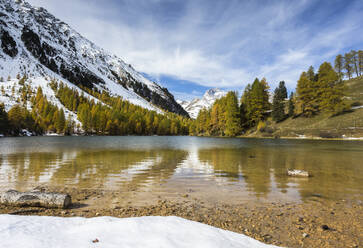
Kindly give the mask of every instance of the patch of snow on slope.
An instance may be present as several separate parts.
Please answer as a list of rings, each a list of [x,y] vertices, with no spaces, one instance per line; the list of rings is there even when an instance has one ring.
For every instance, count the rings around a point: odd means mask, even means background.
[[[43,77],[38,77],[34,78],[30,78],[25,81],[25,84],[30,85],[35,96],[38,87],[42,88],[43,95],[47,98],[47,100],[60,109],[63,109],[66,119],[70,118],[74,121],[76,125],[82,126],[78,119],[77,120],[77,115],[73,112],[67,109],[59,100],[56,96],[55,93],[49,85],[49,81],[48,81]],[[6,111],[8,111],[15,105],[20,103],[16,100],[20,97],[19,91],[22,86],[18,84],[19,79],[11,79],[8,81],[0,82],[0,102],[4,103]],[[94,99],[97,103],[97,99],[84,93],[84,95],[88,96],[89,98]],[[31,111],[31,107],[29,101],[27,104],[27,108]],[[69,86],[73,88],[76,86],[70,84]],[[3,87],[5,94],[2,93],[1,90]],[[14,95],[13,92],[13,87],[14,89]]]
[[[11,57],[3,52],[0,47],[0,76],[5,79],[9,76],[14,79],[17,74],[23,75],[26,74],[30,77],[47,77],[56,78],[63,82],[68,82],[68,86],[75,82],[69,82],[63,77],[60,72],[56,73],[50,70],[43,64],[39,63],[39,59],[35,58],[31,52],[26,48],[21,38],[23,27],[27,27],[36,33],[40,37],[40,42],[48,44],[54,51],[55,55],[50,55],[46,59],[54,59],[59,70],[62,60],[68,66],[80,68],[83,68],[104,81],[105,82],[93,85],[100,90],[106,90],[111,96],[121,96],[123,99],[147,109],[163,113],[161,109],[155,106],[134,92],[132,88],[127,89],[118,83],[114,75],[112,75],[111,70],[115,71],[120,75],[128,76],[127,73],[138,82],[144,84],[152,91],[157,93],[163,98],[168,98],[159,85],[147,79],[141,74],[120,59],[97,46],[87,39],[83,37],[73,29],[65,23],[53,16],[43,8],[34,8],[26,2],[21,0],[16,1],[0,0],[0,11],[6,13],[0,19],[0,34],[2,30],[7,31],[14,40],[18,51],[15,57]]]
[[[82,248],[96,247],[109,248],[117,247],[130,248],[144,247],[153,248],[179,248],[183,247],[214,248],[271,248],[277,246],[267,245],[242,234],[235,233],[192,221],[187,220],[177,217],[159,217],[117,218],[110,217],[86,218],[70,218],[30,216],[22,216],[0,215],[1,230],[0,235],[0,246],[10,248],[36,247],[39,248],[73,247]],[[99,241],[95,243],[91,242],[97,239]]]
[[[176,100],[178,104],[179,104],[185,109],[190,103],[190,101],[182,100]]]

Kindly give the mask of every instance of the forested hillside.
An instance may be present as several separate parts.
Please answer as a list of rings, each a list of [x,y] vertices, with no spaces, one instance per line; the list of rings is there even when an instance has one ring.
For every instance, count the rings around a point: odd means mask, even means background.
[[[176,102],[173,95],[165,88],[156,83],[149,80],[131,66],[115,55],[111,54],[84,37],[70,26],[50,13],[46,9],[35,7],[25,1],[0,0],[0,74],[2,85],[7,87],[9,81],[15,80],[17,76],[26,76],[27,80],[36,81],[31,87],[35,88],[46,78],[54,78],[63,82],[69,87],[74,88],[104,91],[115,97],[119,96],[133,104],[151,110],[159,112],[168,111],[188,117],[188,113]],[[0,96],[0,101],[4,102],[6,106],[13,106],[14,102],[10,103],[8,98]]]
[[[351,51],[349,55],[337,56],[334,67],[328,62],[322,63],[316,72],[311,65],[307,71],[302,72],[296,86],[296,92],[290,92],[289,97],[285,82],[281,81],[271,97],[269,84],[265,78],[261,79],[256,78],[252,84],[248,84],[240,98],[237,92],[230,92],[225,96],[215,101],[212,107],[202,109],[195,120],[172,113],[152,111],[133,104],[119,96],[111,96],[108,92],[85,87],[75,88],[55,79],[51,79],[40,84],[27,78],[18,76],[17,82],[10,79],[1,86],[1,95],[13,102],[11,108],[6,111],[5,105],[0,105],[0,133],[12,135],[17,135],[22,133],[24,129],[34,134],[55,133],[69,135],[74,133],[104,135],[183,135],[217,136],[288,137],[304,137],[308,136],[332,138],[357,137],[363,136],[363,58],[362,51],[357,52]],[[38,84],[37,88],[31,87]]]
[[[328,62],[322,63],[317,72],[311,65],[307,71],[302,72],[296,86],[296,92],[291,92],[289,96],[284,82],[280,82],[278,87],[273,91],[272,104],[269,100],[269,86],[265,77],[261,80],[256,78],[253,83],[247,85],[239,102],[236,93],[231,92],[225,97],[215,102],[212,108],[201,111],[197,117],[195,132],[199,135],[237,136],[282,137],[303,137],[307,136],[332,138],[349,137],[363,137],[363,107],[363,51],[359,50],[336,56],[334,67]]]
[[[6,95],[17,103],[6,112],[4,104],[0,104],[0,133],[5,134],[14,135],[23,134],[25,130],[35,135],[39,135],[47,133],[55,133],[69,135],[76,133],[81,134],[116,135],[151,135],[155,134],[162,135],[185,135],[189,133],[190,120],[182,116],[166,112],[162,114],[155,111],[149,110],[133,104],[121,97],[112,97],[105,91],[101,92],[84,88],[84,90],[90,95],[86,96],[75,89],[70,88],[63,83],[52,80],[47,84],[54,92],[57,99],[61,104],[56,105],[47,98],[40,86],[35,89],[31,87],[32,83],[24,76],[15,85],[21,85],[17,89],[13,86],[9,97],[8,93],[9,89],[5,90],[4,86],[1,87],[2,95]],[[76,113],[77,121],[74,121],[71,117],[70,113]],[[69,113],[67,118],[65,112]]]
[[[362,76],[344,81],[345,92],[345,96],[343,97],[345,105],[350,107],[350,109],[345,111],[341,114],[332,116],[330,113],[319,113],[307,118],[302,116],[289,118],[284,121],[279,123],[269,122],[270,128],[265,130],[267,132],[251,133],[249,135],[284,137],[311,137],[334,138],[359,138],[363,137],[363,77]]]

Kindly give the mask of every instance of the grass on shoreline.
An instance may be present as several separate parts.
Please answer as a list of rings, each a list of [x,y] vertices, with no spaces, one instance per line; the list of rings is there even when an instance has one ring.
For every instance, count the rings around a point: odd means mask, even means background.
[[[346,102],[353,107],[352,110],[343,114],[333,117],[328,114],[319,114],[311,118],[300,117],[292,118],[291,117],[279,123],[275,123],[270,119],[266,120],[267,126],[263,130],[257,131],[256,129],[248,131],[243,137],[265,137],[304,138],[317,139],[315,138],[338,139],[359,138],[363,137],[363,76],[345,81],[346,89]]]

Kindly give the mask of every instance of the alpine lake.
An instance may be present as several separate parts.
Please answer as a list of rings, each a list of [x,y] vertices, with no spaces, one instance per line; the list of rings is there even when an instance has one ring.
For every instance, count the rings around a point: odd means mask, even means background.
[[[363,240],[362,204],[363,200],[363,141],[274,139],[220,138],[171,136],[124,136],[118,137],[96,136],[74,136],[72,137],[34,137],[0,138],[0,191],[15,189],[21,191],[28,191],[38,187],[69,193],[78,207],[67,211],[53,210],[37,210],[37,214],[69,216],[87,216],[112,215],[121,217],[145,215],[177,215],[234,231],[245,233],[265,242],[292,247],[300,247],[304,244],[308,247],[339,247],[340,243],[347,247],[361,247]],[[311,177],[305,178],[288,177],[287,169],[298,169],[308,171]],[[8,213],[14,209],[1,207],[0,213]],[[295,231],[295,222],[303,222]],[[330,230],[321,228],[325,223]],[[324,235],[328,235],[329,242],[325,240]]]

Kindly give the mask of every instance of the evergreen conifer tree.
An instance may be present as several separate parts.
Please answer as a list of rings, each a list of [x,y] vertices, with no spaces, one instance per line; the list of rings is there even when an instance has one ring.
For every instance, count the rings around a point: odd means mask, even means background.
[[[285,112],[285,100],[287,97],[287,90],[285,86],[285,82],[283,81],[282,80],[279,84],[279,86],[275,89],[273,98],[272,109],[272,117],[274,121],[279,122],[283,121],[286,117]]]
[[[246,100],[248,99],[247,104],[247,116],[249,119],[252,125],[256,125],[260,120],[263,120],[265,112],[269,110],[268,93],[268,85],[265,79],[263,79],[260,81],[256,78],[251,87],[251,90],[247,93]]]
[[[241,112],[241,117],[243,118],[244,116],[244,122],[241,118],[242,126],[243,126],[246,128],[247,128],[252,124],[250,118],[251,120],[251,108],[250,99],[252,88],[250,84],[249,84],[246,86],[241,98],[241,105],[240,109],[244,112]]]
[[[241,128],[244,129],[248,128],[249,123],[248,122],[247,114],[246,105],[243,101],[240,105],[240,116]]]
[[[5,112],[5,107],[3,103],[0,103],[0,134],[4,134],[8,132],[9,126],[8,119],[8,115],[6,111]]]
[[[235,92],[228,92],[228,93],[225,98],[226,98],[226,114],[225,112],[226,118],[226,126],[225,135],[231,137],[238,135],[241,131],[240,112],[238,104],[238,101],[237,96]]]

